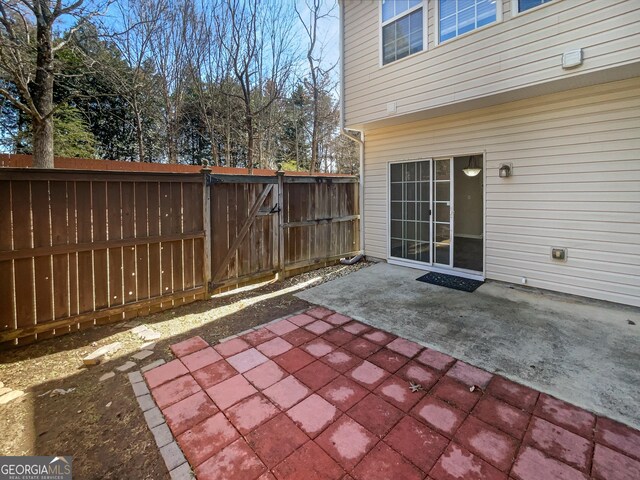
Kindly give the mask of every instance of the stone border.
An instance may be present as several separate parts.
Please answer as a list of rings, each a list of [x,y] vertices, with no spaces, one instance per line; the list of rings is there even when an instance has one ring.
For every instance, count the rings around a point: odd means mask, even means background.
[[[153,435],[157,446],[168,470],[172,480],[191,480],[195,478],[190,466],[167,424],[163,415],[152,397],[140,370],[137,370],[128,374],[137,401],[143,413],[146,422],[150,430]],[[141,370],[146,371],[159,365],[157,360]]]

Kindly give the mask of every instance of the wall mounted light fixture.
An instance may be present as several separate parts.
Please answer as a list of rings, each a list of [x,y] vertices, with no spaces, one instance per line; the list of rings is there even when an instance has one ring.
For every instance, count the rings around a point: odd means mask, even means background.
[[[506,164],[500,164],[499,169],[499,177],[502,178],[506,178],[511,176],[513,171],[512,164],[508,163],[504,163]]]

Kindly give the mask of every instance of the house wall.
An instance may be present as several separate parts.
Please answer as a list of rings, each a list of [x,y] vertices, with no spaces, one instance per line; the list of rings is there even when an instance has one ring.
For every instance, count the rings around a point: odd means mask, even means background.
[[[604,84],[397,126],[366,130],[364,181],[365,250],[368,256],[386,259],[388,234],[387,197],[388,191],[387,164],[393,161],[485,152],[486,166],[483,172],[486,189],[486,277],[518,284],[526,276],[528,285],[628,304],[640,306],[640,76],[632,79]],[[568,261],[562,264],[550,259],[551,246],[568,247]],[[513,162],[513,176],[505,180],[498,177],[499,163]]]
[[[485,102],[475,108],[602,82],[606,70],[605,82],[628,78],[640,69],[640,0],[556,0],[536,9],[512,16],[512,0],[498,0],[502,7],[502,20],[437,46],[434,24],[436,1],[428,0],[427,48],[419,53],[384,66],[380,62],[379,0],[341,0],[343,4],[344,38],[344,94],[346,127],[359,129],[369,122],[384,121],[391,123],[398,116],[420,112],[425,119],[430,110],[446,109],[446,114],[464,110],[473,101]],[[564,51],[583,47],[584,61],[582,66],[568,70],[561,69],[561,57]],[[387,102],[397,103],[397,113],[387,113]]]

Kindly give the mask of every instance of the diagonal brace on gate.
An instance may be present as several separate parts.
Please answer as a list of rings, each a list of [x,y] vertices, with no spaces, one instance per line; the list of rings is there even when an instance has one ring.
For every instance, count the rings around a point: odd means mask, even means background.
[[[230,248],[228,250],[222,262],[216,271],[212,278],[212,284],[214,285],[220,281],[231,259],[244,239],[256,217],[257,214],[261,206],[269,194],[273,189],[274,184],[268,184],[261,193],[252,207],[247,218],[243,224],[238,234]]]

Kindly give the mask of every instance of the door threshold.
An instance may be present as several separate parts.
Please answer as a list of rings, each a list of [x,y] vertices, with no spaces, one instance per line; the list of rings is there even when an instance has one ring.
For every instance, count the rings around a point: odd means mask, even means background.
[[[421,262],[413,261],[404,261],[393,258],[387,258],[387,264],[395,265],[418,269],[438,273],[452,275],[479,281],[485,281],[486,278],[482,272],[477,272],[466,270],[462,270],[453,268],[441,267],[433,265],[425,264]]]
[[[472,271],[466,271],[453,268],[440,267],[434,266],[428,266],[427,269],[432,272],[446,274],[474,280],[482,281],[486,280],[484,276],[481,272],[476,273]]]

